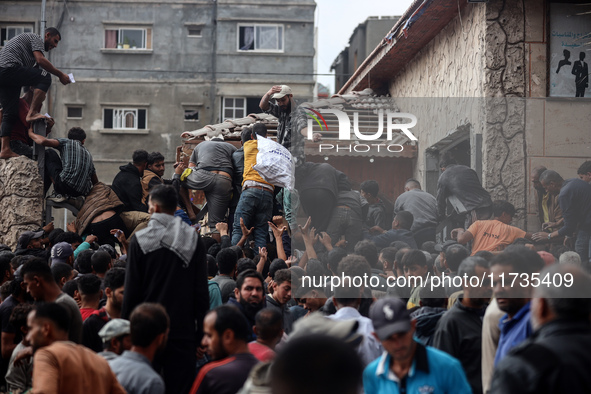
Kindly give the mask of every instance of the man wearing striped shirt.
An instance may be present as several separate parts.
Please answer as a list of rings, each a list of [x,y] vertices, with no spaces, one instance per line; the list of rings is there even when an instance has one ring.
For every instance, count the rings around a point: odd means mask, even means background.
[[[84,146],[86,135],[85,131],[77,126],[68,131],[68,138],[49,139],[37,134],[33,133],[32,128],[29,129],[29,137],[36,143],[40,145],[57,149],[61,154],[61,159],[56,152],[50,149],[46,150],[46,172],[49,176],[54,186],[55,194],[49,198],[56,202],[62,202],[66,200],[70,197],[78,197],[88,195],[94,184],[98,182],[95,169],[91,155]]]
[[[61,35],[57,29],[50,27],[45,30],[44,39],[33,33],[23,33],[10,40],[0,52],[0,104],[3,109],[2,123],[0,130],[1,144],[0,159],[6,159],[19,156],[10,149],[10,134],[18,119],[18,108],[21,86],[34,86],[34,94],[26,121],[30,123],[46,117],[39,112],[51,83],[50,73],[56,75],[65,86],[71,82],[67,75],[52,65],[45,57],[43,53],[56,47],[61,39]]]

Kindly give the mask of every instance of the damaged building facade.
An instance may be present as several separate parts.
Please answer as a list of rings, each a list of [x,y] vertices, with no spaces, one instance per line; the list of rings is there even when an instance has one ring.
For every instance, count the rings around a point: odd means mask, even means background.
[[[469,165],[477,171],[485,188],[490,191],[494,199],[507,199],[518,209],[515,224],[535,231],[540,225],[536,217],[535,194],[528,176],[532,168],[539,165],[558,171],[565,179],[577,176],[577,168],[591,157],[591,100],[575,96],[574,64],[590,48],[591,17],[589,5],[539,0],[492,0],[485,3],[473,3],[465,1],[416,1],[412,5],[338,93],[344,94],[369,88],[379,94],[391,96],[401,111],[417,114],[418,122],[414,130],[418,138],[417,157],[412,159],[413,175],[425,184],[427,190],[435,195],[439,173],[438,160],[445,151],[452,151],[461,164]]]
[[[78,0],[48,0],[46,8],[47,26],[55,26],[61,31],[62,39],[57,48],[48,53],[50,61],[58,68],[74,75],[76,83],[64,87],[54,79],[45,110],[56,119],[56,135],[61,138],[70,127],[79,126],[87,131],[86,145],[93,156],[99,179],[109,184],[118,172],[118,167],[129,162],[134,149],[159,151],[171,161],[180,142],[180,132],[259,111],[258,106],[261,97],[271,86],[282,83],[289,84],[297,96],[312,97],[314,89],[315,28],[314,24],[315,0],[292,0],[285,2],[258,0],[256,6],[245,0],[192,1],[120,0],[116,1]],[[38,32],[41,12],[41,0],[3,1],[0,5],[0,24],[3,40],[23,31]]]

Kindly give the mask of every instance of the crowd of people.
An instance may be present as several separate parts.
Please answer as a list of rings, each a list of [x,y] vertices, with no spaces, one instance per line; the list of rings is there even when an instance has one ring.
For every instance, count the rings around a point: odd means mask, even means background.
[[[591,288],[591,160],[580,165],[577,178],[565,179],[555,171],[536,166],[530,176],[538,200],[539,230],[533,234],[510,224],[518,212],[509,201],[493,200],[473,169],[457,163],[451,155],[441,156],[437,196],[424,192],[418,179],[409,179],[393,205],[382,199],[378,182],[366,179],[356,190],[348,176],[327,163],[307,163],[303,147],[307,126],[288,85],[273,86],[261,99],[260,109],[278,117],[277,145],[290,151],[296,187],[276,183],[259,168],[259,143],[268,139],[264,122],[241,129],[241,149],[218,137],[198,143],[187,163],[176,162],[172,179],[165,179],[165,156],[139,149],[109,184],[100,182],[85,144],[86,132],[77,126],[64,138],[53,139],[33,132],[33,122],[46,122],[49,132],[53,123],[33,111],[24,119],[29,140],[47,148],[46,194],[53,185],[51,200],[76,206],[77,218],[63,230],[52,225],[20,234],[16,250],[0,245],[1,375],[6,392],[15,393],[229,393],[490,393],[591,392],[591,377],[584,369],[591,360],[591,298],[585,292]],[[0,51],[0,103],[10,112],[4,76],[33,65],[6,66],[11,54],[29,50],[38,63],[42,43],[26,34]],[[2,119],[2,159],[14,156],[9,150],[13,117]],[[202,213],[190,198],[192,189],[205,194],[207,215],[202,229],[198,222]],[[45,36],[45,50],[57,46],[60,33],[49,28]],[[32,108],[40,108],[44,86],[33,88]],[[359,283],[343,281],[333,287],[334,278],[370,278]],[[529,279],[526,285],[510,282],[512,273]],[[529,278],[562,278],[544,286]],[[475,285],[471,278],[490,278]]]

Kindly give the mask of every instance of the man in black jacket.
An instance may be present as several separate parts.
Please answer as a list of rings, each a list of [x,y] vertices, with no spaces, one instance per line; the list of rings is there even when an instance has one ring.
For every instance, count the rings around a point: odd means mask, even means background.
[[[186,393],[195,377],[196,354],[197,344],[201,342],[203,320],[209,307],[209,296],[207,280],[206,252],[204,243],[195,230],[173,215],[177,206],[177,195],[174,187],[166,185],[158,185],[150,193],[148,202],[150,207],[151,218],[147,228],[137,232],[131,239],[128,252],[125,283],[125,291],[121,314],[122,318],[128,319],[136,306],[144,302],[154,302],[164,306],[170,318],[170,330],[167,345],[161,360],[155,359],[156,369],[163,365],[163,375],[168,393]]]
[[[457,164],[454,158],[449,155],[445,155],[440,162],[440,168],[442,173],[438,181],[437,204],[437,209],[439,222],[445,219],[447,203],[449,202],[457,214],[467,214],[465,225],[467,229],[471,223],[477,220],[485,220],[490,218],[492,213],[492,200],[488,191],[483,188],[476,172],[472,169],[464,165]]]
[[[129,211],[135,211],[148,212],[148,206],[142,202],[143,190],[141,180],[147,165],[148,153],[144,150],[137,150],[133,152],[132,162],[124,166],[120,166],[120,171],[115,177],[111,186],[121,201],[125,206],[124,210]]]
[[[464,296],[460,296],[452,307],[439,321],[433,337],[432,346],[446,352],[460,361],[468,379],[470,385],[474,394],[483,393],[481,375],[481,352],[482,330],[482,320],[491,295],[491,289],[487,286],[471,286],[474,282],[469,279],[475,277],[480,278],[489,274],[488,262],[481,257],[469,257],[460,264],[458,271],[460,277],[468,277],[463,283]]]
[[[500,362],[496,368],[491,385],[490,394],[502,393],[506,394],[517,393],[521,394],[534,393],[591,393],[591,375],[588,370],[591,360],[591,324],[588,317],[591,312],[591,299],[588,294],[591,287],[591,278],[575,265],[554,264],[541,272],[540,277],[572,279],[572,282],[562,281],[563,285],[558,287],[551,285],[542,284],[535,289],[532,304],[532,321],[535,332],[532,337],[516,347]],[[566,287],[569,282],[573,285]]]

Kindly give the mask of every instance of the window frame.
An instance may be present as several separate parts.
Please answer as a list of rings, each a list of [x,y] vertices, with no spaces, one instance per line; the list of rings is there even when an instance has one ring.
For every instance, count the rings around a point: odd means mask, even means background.
[[[5,29],[7,30],[6,34],[8,37],[8,29],[11,29],[22,28],[24,32],[20,33],[16,34],[16,35],[29,32],[34,34],[35,30],[35,23],[33,22],[0,22],[0,29]],[[0,48],[4,48],[4,42],[0,42]],[[29,29],[32,31],[25,31],[25,29]],[[8,39],[5,41],[9,41]]]
[[[237,119],[242,118],[247,116],[247,98],[243,97],[223,96],[222,99],[222,108],[221,119]],[[226,109],[231,109],[233,113],[233,117],[226,117],[225,115]],[[243,99],[243,107],[237,107],[236,105],[236,99]],[[232,99],[234,105],[226,107],[226,99]],[[243,110],[244,115],[240,117],[236,116],[236,110]]]
[[[70,119],[77,120],[83,119],[83,113],[84,115],[83,106],[81,105],[66,105],[66,119]],[[80,109],[81,113],[81,116],[79,117],[73,117],[69,116],[69,109]]]
[[[120,50],[124,51],[129,50],[148,51],[152,51],[152,43],[153,31],[152,27],[132,25],[108,25],[103,28],[103,50]],[[117,31],[118,37],[122,37],[121,31],[126,30],[135,30],[142,31],[142,40],[143,46],[136,46],[135,50],[129,43],[130,48],[118,48],[119,41],[117,40],[115,48],[106,48],[106,32],[112,30]]]
[[[285,28],[284,24],[260,23],[238,23],[236,32],[237,36],[237,51],[244,53],[252,53],[256,52],[261,53],[284,53],[285,49]],[[281,49],[256,49],[257,35],[257,27],[274,27],[281,28],[281,41],[277,43],[281,45]],[[255,48],[251,50],[240,50],[240,27],[253,27],[255,36],[253,44]]]
[[[199,108],[195,107],[183,107],[184,119],[182,119],[186,122],[198,122],[201,120],[200,115],[201,115],[200,112]],[[185,117],[187,111],[193,111],[197,113],[197,119],[188,119]]]
[[[129,107],[105,106],[102,109],[102,130],[108,130],[114,132],[141,132],[149,130],[148,127],[148,108],[137,107],[133,108]],[[133,112],[135,116],[134,119],[134,127],[115,127],[117,122],[116,117],[116,112],[121,112],[123,117],[121,121],[124,126],[125,120],[126,112]],[[113,111],[112,125],[113,127],[109,128],[105,127],[105,110],[109,110]],[[144,128],[139,128],[139,123],[140,111],[145,111],[145,121]]]

